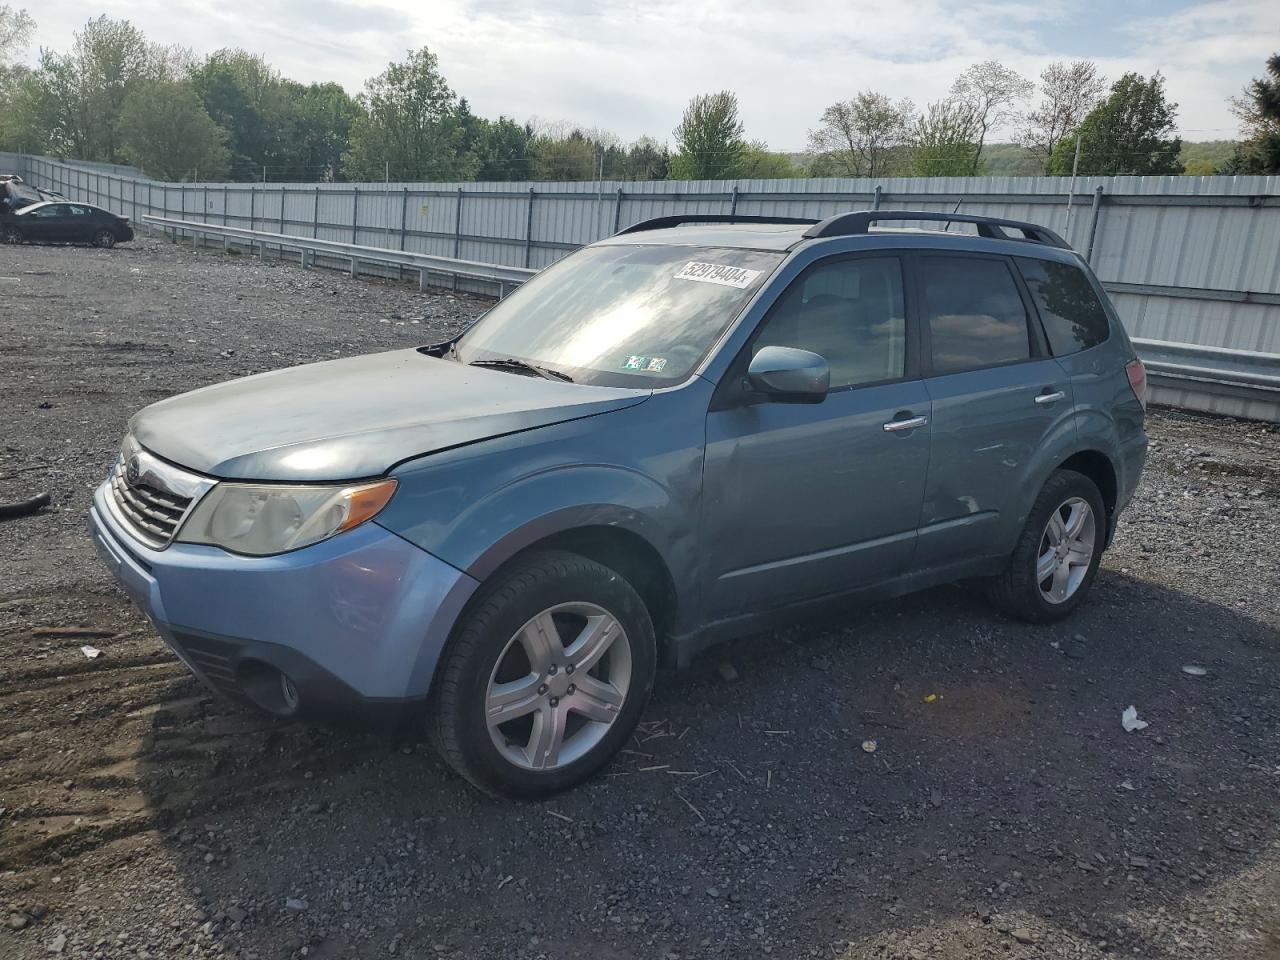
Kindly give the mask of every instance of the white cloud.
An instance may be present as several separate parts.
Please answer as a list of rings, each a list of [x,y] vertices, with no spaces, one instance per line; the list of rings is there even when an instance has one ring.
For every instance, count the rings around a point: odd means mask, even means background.
[[[132,20],[155,41],[186,44],[202,54],[222,46],[241,46],[263,54],[285,74],[303,81],[335,79],[352,91],[409,49],[425,45],[435,51],[451,84],[481,114],[574,121],[615,131],[627,140],[646,133],[667,139],[690,95],[727,88],[738,94],[748,133],[780,149],[799,149],[824,106],[868,87],[924,103],[943,96],[955,75],[975,60],[996,58],[1032,78],[1051,60],[1089,55],[1093,33],[1099,66],[1112,78],[1127,70],[1165,72],[1170,97],[1180,103],[1180,126],[1193,131],[1235,128],[1226,104],[1280,44],[1272,0],[1213,0],[1153,18],[1129,19],[1120,3],[1110,12],[1086,14],[1063,0],[985,0],[906,0],[891,4],[861,0],[810,0],[785,5],[765,0],[652,0],[642,3],[602,0],[436,0],[428,4],[399,0],[364,3],[341,0],[278,0],[274,3],[216,0],[112,0],[103,12]],[[87,15],[81,0],[47,0],[36,11],[39,43],[64,50]],[[1196,131],[1195,140],[1230,135]]]

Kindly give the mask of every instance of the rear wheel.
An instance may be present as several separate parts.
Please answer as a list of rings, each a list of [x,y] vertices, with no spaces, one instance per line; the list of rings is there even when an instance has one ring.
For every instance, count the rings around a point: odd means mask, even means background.
[[[616,571],[578,555],[560,551],[539,551],[519,560],[498,575],[468,611],[441,659],[429,717],[430,733],[444,759],[455,771],[486,792],[520,798],[537,798],[574,786],[590,777],[614,755],[634,729],[652,689],[656,663],[656,643],[649,613],[636,591]]]
[[[1082,603],[1095,578],[1105,540],[1106,516],[1102,497],[1091,479],[1074,471],[1058,470],[1046,482],[1029,515],[1025,526],[1005,571],[989,582],[989,593],[995,605],[1010,616],[1031,622],[1046,623],[1063,619]]]
[[[92,241],[94,246],[101,248],[110,248],[114,247],[116,240],[115,236],[110,230],[102,229],[95,233]]]

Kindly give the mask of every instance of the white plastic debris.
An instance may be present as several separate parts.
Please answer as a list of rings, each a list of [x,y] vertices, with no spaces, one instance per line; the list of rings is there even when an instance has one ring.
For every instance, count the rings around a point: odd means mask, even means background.
[[[1193,664],[1189,664],[1182,667],[1182,672],[1188,675],[1196,677],[1203,677],[1208,673],[1205,667]]]
[[[95,659],[101,655],[101,650],[92,646],[86,645],[80,648],[82,653],[89,659]]]
[[[1148,723],[1138,718],[1135,706],[1131,705],[1122,712],[1121,722],[1123,727],[1126,732],[1132,732],[1137,730],[1141,730],[1147,727]]]
[[[867,753],[874,753],[878,746],[877,741],[873,739],[863,740],[861,746],[862,750]]]

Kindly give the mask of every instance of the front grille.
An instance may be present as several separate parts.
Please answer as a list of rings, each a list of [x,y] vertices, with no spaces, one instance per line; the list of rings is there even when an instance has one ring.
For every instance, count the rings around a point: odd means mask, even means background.
[[[121,514],[140,538],[154,546],[168,545],[192,500],[170,492],[160,490],[142,480],[131,484],[126,477],[126,464],[122,459],[112,474],[111,487],[114,501]]]

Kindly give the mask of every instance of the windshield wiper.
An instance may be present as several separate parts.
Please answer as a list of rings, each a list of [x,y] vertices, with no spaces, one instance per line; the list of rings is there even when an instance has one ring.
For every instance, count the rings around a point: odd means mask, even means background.
[[[532,364],[527,361],[515,358],[499,358],[497,359],[485,359],[469,361],[468,365],[488,367],[518,371],[531,372],[547,379],[568,382],[574,382],[572,377],[560,371]]]

